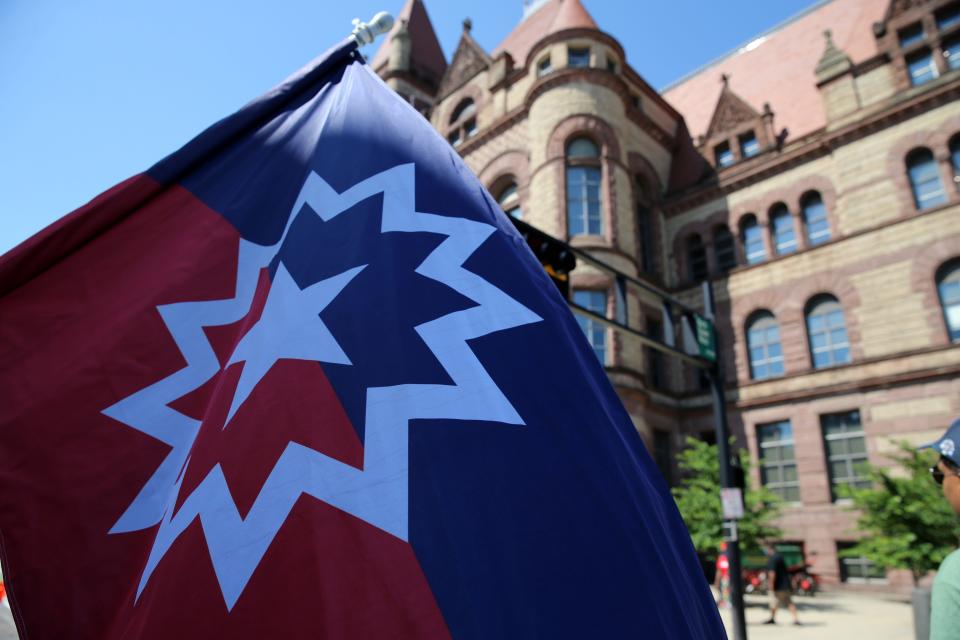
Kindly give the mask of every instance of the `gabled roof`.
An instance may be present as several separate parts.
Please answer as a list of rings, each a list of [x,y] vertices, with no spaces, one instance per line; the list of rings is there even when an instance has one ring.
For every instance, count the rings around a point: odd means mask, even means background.
[[[727,76],[723,76],[721,92],[705,135],[708,140],[717,135],[730,131],[743,122],[751,122],[760,118],[760,114],[754,108],[735,93],[729,86],[729,80]]]
[[[508,52],[519,67],[525,63],[527,56],[535,44],[547,36],[564,30],[582,28],[598,30],[598,26],[579,0],[549,0],[522,20],[518,25],[493,52],[493,57],[504,51]]]
[[[437,81],[442,77],[447,67],[446,60],[422,0],[408,0],[396,18],[395,24],[371,61],[370,66],[375,72],[379,72],[389,63],[392,37],[400,27],[405,20],[411,43],[410,66],[412,70],[423,72]]]
[[[737,94],[750,104],[759,105],[769,102],[776,117],[775,125],[778,130],[785,127],[789,129],[791,140],[825,127],[826,119],[822,98],[816,84],[815,70],[824,50],[824,30],[831,30],[837,47],[842,50],[857,64],[877,54],[875,37],[872,32],[872,22],[882,20],[890,0],[833,0],[824,3],[758,37],[740,49],[708,65],[664,90],[661,94],[684,116],[693,138],[706,133],[716,103],[722,88],[718,79],[722,72],[730,75],[736,84]]]
[[[465,21],[464,28],[461,39],[448,67],[440,83],[437,95],[439,100],[455,90],[465,82],[490,65],[491,59],[473,37],[470,32],[469,21]]]

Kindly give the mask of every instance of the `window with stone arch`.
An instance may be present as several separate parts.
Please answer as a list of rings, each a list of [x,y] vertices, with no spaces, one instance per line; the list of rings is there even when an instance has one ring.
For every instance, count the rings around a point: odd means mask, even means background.
[[[758,380],[781,376],[784,374],[783,356],[778,323],[773,313],[766,310],[760,310],[753,313],[748,319],[745,327],[750,375],[751,379]]]
[[[686,239],[687,256],[690,279],[695,282],[705,280],[708,274],[708,270],[706,250],[700,234],[694,232]]]
[[[727,225],[723,224],[715,227],[713,233],[713,242],[718,270],[722,273],[726,273],[736,267],[737,263],[735,240],[733,235]]]
[[[743,244],[745,258],[748,265],[756,264],[766,260],[766,251],[763,240],[763,232],[754,214],[747,214],[742,219],[740,223],[740,230],[741,240]]]
[[[939,300],[944,317],[949,341],[956,343],[960,342],[960,258],[954,258],[942,265],[937,271],[935,276]]]
[[[851,362],[850,346],[846,329],[843,309],[836,297],[828,294],[821,294],[813,298],[807,303],[805,316],[812,362],[815,369],[826,368]]]
[[[917,148],[908,153],[906,160],[907,174],[913,195],[916,208],[920,210],[946,203],[947,199],[940,177],[939,168],[932,152],[926,148]]]
[[[830,226],[826,207],[819,192],[815,191],[809,191],[802,196],[800,202],[802,214],[802,219],[808,246],[815,246],[827,242],[830,238]]]
[[[793,218],[787,206],[783,202],[778,202],[772,206],[769,212],[770,224],[774,250],[777,255],[785,255],[796,251],[798,246],[797,240],[794,228]]]
[[[517,183],[511,178],[506,181],[497,191],[496,199],[502,210],[507,214],[516,219],[522,219],[522,212]]]
[[[476,119],[476,106],[474,101],[468,98],[461,100],[451,114],[450,118],[448,123],[451,127],[448,133],[448,140],[452,146],[456,147],[475,135],[477,130]]]
[[[588,137],[575,137],[566,146],[566,183],[568,236],[589,235],[601,236],[604,232],[602,214],[601,179],[602,174],[599,147]]]

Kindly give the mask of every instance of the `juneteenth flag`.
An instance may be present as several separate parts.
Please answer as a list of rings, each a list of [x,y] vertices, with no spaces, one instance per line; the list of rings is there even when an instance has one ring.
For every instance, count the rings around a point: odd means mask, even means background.
[[[177,152],[74,212],[0,258],[0,551],[8,595],[21,635],[27,638],[533,638],[721,638],[724,632],[694,552],[667,488],[565,302],[497,205],[442,137],[366,66],[349,39],[270,92],[206,131]]]

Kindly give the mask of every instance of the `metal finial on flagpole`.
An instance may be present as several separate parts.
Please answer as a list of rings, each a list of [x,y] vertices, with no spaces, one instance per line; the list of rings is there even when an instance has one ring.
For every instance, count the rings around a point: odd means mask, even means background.
[[[353,19],[352,23],[354,27],[351,35],[356,41],[359,46],[367,45],[372,43],[378,35],[388,32],[394,26],[394,18],[389,12],[381,11],[372,18],[369,23],[363,22],[358,18]]]

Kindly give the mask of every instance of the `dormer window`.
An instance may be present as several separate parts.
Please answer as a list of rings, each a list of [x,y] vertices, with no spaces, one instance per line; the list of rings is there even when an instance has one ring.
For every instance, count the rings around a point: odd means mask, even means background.
[[[955,3],[942,8],[935,12],[935,18],[938,30],[943,31],[960,24],[960,3]]]
[[[476,117],[476,105],[472,99],[466,98],[459,103],[450,116],[449,123],[452,128],[448,133],[447,138],[451,145],[455,147],[459,146],[461,143],[475,135],[477,130]]]
[[[760,150],[759,144],[753,131],[746,132],[738,137],[741,153],[741,157],[745,159],[757,155]]]
[[[912,86],[918,86],[926,83],[936,78],[938,74],[930,49],[924,49],[911,55],[906,58],[907,68]]]
[[[733,153],[728,142],[723,142],[715,147],[715,158],[716,166],[722,168],[727,167],[733,164],[735,160]]]
[[[899,30],[898,35],[899,43],[902,48],[906,48],[912,45],[924,41],[924,33],[922,23],[919,22]]]
[[[586,68],[590,66],[590,49],[585,47],[570,47],[568,50],[568,67],[577,68]]]
[[[537,77],[541,77],[551,72],[552,70],[552,66],[551,59],[549,55],[547,55],[540,59],[537,64]]]

